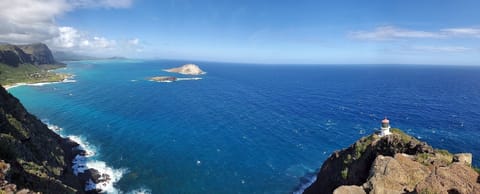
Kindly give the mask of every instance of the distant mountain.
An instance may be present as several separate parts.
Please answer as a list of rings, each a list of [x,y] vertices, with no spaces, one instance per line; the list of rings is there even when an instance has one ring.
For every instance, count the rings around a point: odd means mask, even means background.
[[[101,57],[97,57],[85,55],[78,54],[73,52],[61,51],[54,51],[53,54],[54,58],[60,61],[71,61],[90,60],[103,60],[122,59],[126,59],[128,58],[118,56],[108,57],[107,58]]]
[[[30,64],[39,66],[44,65],[61,65],[66,66],[60,63],[55,60],[53,55],[49,48],[45,44],[41,43],[37,43],[35,44],[22,45],[2,44],[0,46],[0,63],[2,63],[13,67],[17,67],[21,64]]]
[[[101,58],[90,56],[77,54],[72,52],[62,51],[54,51],[53,54],[54,58],[60,61],[71,61],[88,60],[96,60]]]
[[[66,65],[57,61],[55,59],[47,45],[40,43],[34,44],[22,45],[0,44],[0,84],[6,86],[18,83],[29,83],[50,82],[61,81],[65,79],[66,75],[59,74],[48,70],[65,67]]]

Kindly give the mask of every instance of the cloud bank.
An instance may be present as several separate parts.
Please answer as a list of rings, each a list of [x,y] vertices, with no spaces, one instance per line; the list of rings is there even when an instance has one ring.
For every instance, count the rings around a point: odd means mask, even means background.
[[[432,39],[445,38],[480,38],[480,28],[449,28],[441,29],[437,31],[428,31],[416,30],[400,28],[393,26],[381,26],[369,31],[355,31],[349,33],[349,37],[360,40],[381,41],[395,40],[408,39],[413,39],[428,38]]]
[[[0,42],[4,42],[16,44],[22,44],[40,42],[46,43],[55,50],[64,50],[95,51],[95,49],[114,49],[120,45],[125,45],[134,46],[139,44],[138,38],[130,44],[130,40],[112,40],[102,36],[92,35],[87,32],[83,32],[71,26],[60,26],[56,24],[55,19],[60,16],[76,9],[99,8],[112,9],[129,8],[132,4],[134,0],[17,0],[13,1],[0,1],[0,38]]]

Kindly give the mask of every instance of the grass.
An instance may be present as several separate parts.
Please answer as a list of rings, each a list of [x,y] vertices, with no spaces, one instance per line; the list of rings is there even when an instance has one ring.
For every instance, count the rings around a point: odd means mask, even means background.
[[[1,159],[5,159],[7,160],[16,158],[16,154],[14,150],[15,148],[15,138],[9,134],[0,133],[0,157]]]
[[[347,179],[348,175],[348,168],[345,168],[345,169],[341,171],[341,176],[345,181]]]
[[[445,164],[450,165],[453,161],[453,154],[448,151],[449,150],[439,149],[435,149],[435,154],[437,158],[438,159],[439,159],[445,163]]]
[[[429,160],[432,155],[427,153],[419,153],[421,154],[417,154],[416,157],[416,161],[420,163],[425,165],[429,165]]]
[[[359,159],[362,155],[363,153],[366,149],[372,143],[374,139],[373,135],[370,135],[370,136],[362,138],[361,140],[355,143],[355,153],[354,157],[355,159]]]
[[[427,189],[420,191],[419,194],[436,194],[436,193]]]
[[[52,72],[48,71],[48,70],[60,67],[63,67],[59,65],[46,65],[38,66],[30,64],[21,64],[17,67],[9,66],[5,64],[0,64],[0,85],[11,85],[17,83],[30,83],[49,82],[60,81],[66,78],[66,75]]]
[[[392,128],[389,130],[393,133],[400,135],[402,142],[406,144],[407,143],[411,141],[415,141],[418,142],[420,141],[407,134],[401,130],[397,128]]]
[[[27,139],[29,138],[29,134],[28,131],[25,130],[25,128],[23,128],[22,124],[11,115],[10,114],[6,114],[7,119],[11,126],[13,126],[16,130],[21,135],[23,139]]]
[[[475,166],[472,166],[472,167],[480,176],[480,168]]]
[[[18,160],[17,160],[21,165],[23,167],[25,171],[33,175],[35,175],[39,177],[48,177],[47,172],[45,168],[45,167],[39,165],[33,162],[28,162],[20,159]]]

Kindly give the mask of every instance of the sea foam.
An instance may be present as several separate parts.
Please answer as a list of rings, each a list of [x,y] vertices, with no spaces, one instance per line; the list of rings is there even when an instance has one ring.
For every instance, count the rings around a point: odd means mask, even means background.
[[[114,184],[121,179],[121,178],[128,170],[123,168],[119,169],[115,169],[109,166],[103,161],[95,160],[93,158],[96,154],[96,147],[92,145],[82,137],[73,135],[65,136],[79,145],[73,149],[81,150],[83,153],[76,155],[72,162],[73,173],[78,176],[81,173],[85,173],[89,169],[93,169],[97,170],[100,175],[104,174],[108,175],[109,179],[107,180],[103,180],[96,184],[92,179],[88,180],[85,184],[85,191],[98,190],[108,193],[122,193],[118,189],[114,187]],[[56,125],[50,123],[48,119],[42,119],[42,122],[46,124],[48,128],[63,137],[66,137],[58,132],[63,129]],[[134,192],[137,193],[148,193],[148,190],[144,189],[143,190],[139,189],[143,192]]]

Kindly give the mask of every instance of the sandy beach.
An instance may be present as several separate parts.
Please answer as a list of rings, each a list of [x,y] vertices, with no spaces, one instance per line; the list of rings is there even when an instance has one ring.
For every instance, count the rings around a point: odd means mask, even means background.
[[[41,86],[51,84],[64,83],[68,83],[75,82],[77,81],[73,79],[74,77],[74,75],[71,75],[61,81],[47,82],[29,83],[18,83],[11,85],[4,85],[3,87],[7,90],[17,87],[22,86]]]

